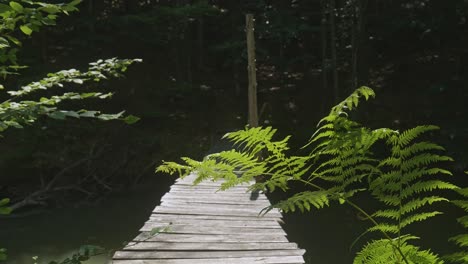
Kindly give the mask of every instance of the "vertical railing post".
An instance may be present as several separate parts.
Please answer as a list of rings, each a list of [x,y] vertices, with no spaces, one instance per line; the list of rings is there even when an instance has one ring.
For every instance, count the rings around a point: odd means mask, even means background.
[[[255,50],[254,27],[254,19],[252,14],[246,14],[246,31],[247,43],[248,65],[247,69],[248,71],[248,122],[250,127],[258,127],[258,117],[257,94],[256,66],[255,59]]]

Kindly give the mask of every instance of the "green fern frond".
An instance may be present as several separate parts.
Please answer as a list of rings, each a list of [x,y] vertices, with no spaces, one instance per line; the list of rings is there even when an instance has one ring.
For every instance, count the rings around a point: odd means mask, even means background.
[[[428,132],[440,129],[439,128],[438,126],[430,125],[425,125],[421,126],[417,126],[413,128],[407,130],[400,134],[398,138],[398,142],[400,147],[406,146],[421,135],[427,132]]]
[[[437,196],[428,196],[430,197],[419,198],[409,201],[402,205],[400,210],[400,214],[403,216],[414,211],[427,205],[432,205],[433,203],[442,202],[446,202],[450,201],[446,198],[441,197]]]
[[[372,232],[376,232],[376,231],[389,234],[398,234],[399,230],[400,230],[397,224],[393,224],[381,223],[368,228],[368,230],[366,231]]]
[[[192,170],[191,166],[184,165],[174,162],[169,162],[163,161],[163,164],[157,167],[155,171],[155,172],[159,172],[166,173],[172,175],[176,174],[176,173],[181,177],[188,175]]]
[[[466,199],[453,201],[451,202],[463,209],[466,214],[462,217],[458,218],[457,221],[466,229],[464,234],[460,234],[449,239],[452,242],[459,246],[461,251],[455,253],[450,255],[446,256],[446,259],[454,263],[460,263],[464,264],[468,263],[468,231],[467,233],[468,227],[468,188],[462,188],[456,190],[461,196]]]
[[[354,91],[353,93],[340,103],[332,108],[330,115],[340,115],[340,114],[345,112],[348,110],[353,110],[353,108],[357,107],[359,103],[359,98],[363,96],[367,101],[370,97],[375,97],[375,93],[372,89],[368,87],[362,86]]]
[[[417,182],[413,184],[412,185],[402,189],[401,194],[401,198],[404,199],[416,194],[420,194],[424,192],[429,192],[435,190],[453,190],[458,188],[459,187],[455,185],[448,182],[446,182],[439,180],[432,180],[430,181],[423,181]]]
[[[403,158],[405,158],[421,152],[433,151],[435,150],[442,151],[446,150],[443,147],[437,144],[429,142],[418,142],[407,147],[403,148],[399,151],[399,155]]]
[[[310,211],[313,207],[317,209],[320,209],[324,207],[329,205],[329,192],[325,191],[304,191],[306,192],[301,192],[285,200],[275,204],[269,207],[265,210],[265,213],[274,208],[277,208],[286,213],[289,212],[295,212],[298,208],[302,212],[306,211]]]
[[[421,222],[433,217],[437,215],[444,214],[441,212],[435,211],[433,212],[419,212],[408,217],[404,218],[401,219],[400,228],[404,228],[416,222]]]
[[[400,245],[399,248],[405,257],[406,261],[411,264],[440,264],[445,263],[437,255],[428,250],[422,250],[418,247],[410,244],[407,242],[418,238],[417,237],[411,236],[404,236],[390,241],[387,239],[375,240],[367,244],[357,255],[353,263],[356,264],[400,264],[405,263],[400,253],[396,249],[396,244]]]
[[[462,234],[455,236],[449,239],[449,241],[451,241],[458,245],[460,247],[467,247],[468,249],[468,234]]]
[[[405,172],[414,168],[420,167],[422,166],[426,166],[434,163],[446,161],[454,161],[451,157],[428,153],[424,153],[413,157],[402,162],[400,166],[401,170]]]
[[[467,264],[468,262],[468,250],[465,251],[454,253],[444,257],[444,259],[452,263]]]

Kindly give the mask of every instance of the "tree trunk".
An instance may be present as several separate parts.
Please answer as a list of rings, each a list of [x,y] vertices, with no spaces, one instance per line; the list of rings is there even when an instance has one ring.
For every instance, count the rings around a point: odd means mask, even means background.
[[[256,76],[255,53],[254,25],[254,20],[252,14],[246,14],[246,32],[247,42],[248,64],[247,68],[248,72],[248,92],[249,122],[250,127],[258,127],[258,120],[257,97],[257,83]]]
[[[328,89],[328,72],[327,59],[328,61],[327,52],[327,21],[328,23],[327,16],[327,3],[325,0],[321,0],[322,9],[321,10],[321,16],[322,14],[321,23],[321,28],[322,60],[322,81],[323,88],[326,92]]]
[[[359,26],[360,14],[360,0],[355,0],[353,8],[353,13],[351,27],[351,65],[352,69],[351,76],[351,90],[357,89],[358,84],[358,61],[360,40],[360,30]]]
[[[334,103],[338,102],[339,98],[339,86],[338,79],[337,58],[336,36],[335,8],[335,0],[330,0],[329,20],[330,22],[330,34],[331,56],[331,63],[333,74],[333,91]]]

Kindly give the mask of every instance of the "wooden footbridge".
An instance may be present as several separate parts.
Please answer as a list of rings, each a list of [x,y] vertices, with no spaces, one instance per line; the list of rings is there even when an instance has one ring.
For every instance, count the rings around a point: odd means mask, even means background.
[[[154,209],[150,218],[141,229],[141,233],[121,251],[117,251],[113,257],[113,264],[281,264],[304,263],[302,255],[306,252],[293,243],[289,242],[280,224],[282,216],[280,212],[272,210],[260,218],[259,212],[270,204],[266,196],[260,193],[256,198],[248,191],[246,186],[238,186],[225,191],[216,192],[220,187],[220,182],[203,182],[193,187],[194,174],[182,179],[178,179],[169,192],[162,197],[161,204]]]

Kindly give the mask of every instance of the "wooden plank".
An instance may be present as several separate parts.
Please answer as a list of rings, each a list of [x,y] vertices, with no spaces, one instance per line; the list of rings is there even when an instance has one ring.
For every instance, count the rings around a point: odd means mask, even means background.
[[[293,243],[273,243],[269,242],[261,243],[246,242],[238,243],[230,243],[208,242],[185,243],[163,242],[139,242],[130,244],[123,249],[127,251],[132,250],[141,250],[145,251],[152,250],[161,250],[166,251],[173,250],[177,251],[192,250],[202,251],[215,250],[270,250],[293,249],[298,249],[297,244]]]
[[[242,193],[240,194],[246,193],[250,194],[249,190],[245,189],[231,189],[223,191],[216,188],[210,189],[205,188],[201,189],[191,188],[171,188],[170,191],[172,193],[177,192],[182,193],[180,192],[187,193],[201,193],[206,194],[204,193],[211,194],[219,194],[220,196],[224,194],[231,194]]]
[[[187,193],[175,193],[169,192],[164,195],[163,198],[178,197],[182,197],[190,199],[194,199],[215,200],[250,200],[251,194],[249,193],[243,193],[235,194],[227,193],[221,194],[223,195],[212,193],[214,194],[200,194],[202,195],[195,193],[195,192],[191,194]],[[255,199],[258,200],[268,200],[266,196],[260,195]],[[251,200],[254,201],[256,200]]]
[[[176,183],[172,185],[171,188],[178,188],[197,189],[219,189],[221,188],[221,184],[215,183],[211,184],[207,184],[203,183],[195,185],[191,184],[181,183]],[[225,190],[237,190],[235,189],[242,190],[249,190],[249,187],[251,186],[244,185],[242,186],[233,186]]]
[[[165,220],[155,220],[151,219],[147,221],[145,225],[178,225],[183,224],[188,225],[205,226],[216,227],[220,226],[241,227],[246,227],[269,228],[281,228],[280,224],[276,220],[264,221],[260,221],[238,220],[207,220],[185,219],[180,219],[174,218],[174,219],[163,221]]]
[[[258,212],[259,212],[267,207],[266,205],[252,203],[250,204],[231,204],[209,203],[202,203],[187,201],[177,201],[173,200],[171,201],[162,201],[161,206],[172,207],[182,207],[203,208],[214,208],[235,209],[247,209],[254,210]]]
[[[213,235],[190,234],[180,234],[162,233],[152,236],[151,236],[150,232],[141,232],[133,241],[166,242],[193,242],[197,243],[206,242],[213,242],[236,243],[248,242],[253,243],[261,243],[266,241],[271,242],[288,242],[287,238],[283,235],[273,234],[241,234],[221,235],[211,234]]]
[[[179,214],[205,215],[231,216],[256,216],[268,218],[272,217],[277,218],[281,217],[281,214],[279,212],[271,211],[264,215],[259,216],[259,210],[241,209],[229,209],[207,208],[201,208],[179,207],[175,208],[173,207],[157,206],[153,212],[156,213]]]
[[[175,258],[184,259],[217,258],[229,258],[252,257],[260,257],[283,256],[302,256],[305,252],[305,250],[299,249],[292,250],[271,250],[249,251],[116,251],[114,255],[114,259],[173,259]]]
[[[174,196],[167,198],[168,197],[163,197],[160,202],[187,202],[191,203],[212,204],[230,204],[249,205],[256,204],[265,206],[265,207],[270,205],[269,201],[265,199],[266,200],[256,200],[244,199],[240,200],[230,199],[223,199],[207,200],[199,198],[190,198],[192,199],[182,196]]]
[[[178,214],[162,214],[154,213],[150,216],[150,220],[166,220],[171,221],[175,219],[182,219],[205,220],[222,220],[231,221],[229,220],[238,221],[277,221],[281,222],[283,221],[279,218],[268,218],[256,216],[224,216],[204,215],[200,215]]]
[[[282,257],[255,257],[233,258],[204,259],[172,259],[150,260],[114,260],[112,264],[221,264],[219,263],[228,264],[301,264],[305,263],[302,256],[284,256]]]
[[[149,224],[151,225],[146,225],[141,228],[140,231],[151,231],[154,227],[165,230],[160,233],[185,234],[247,234],[271,234],[286,235],[282,228],[268,228],[246,227],[224,227],[220,226],[215,228],[206,226],[186,225],[153,225]]]
[[[196,203],[192,204],[185,204],[187,205],[180,204],[176,206],[167,205],[169,206],[163,205],[157,206],[153,212],[157,212],[159,207],[159,209],[169,208],[176,209],[184,209],[188,213],[195,211],[204,211],[211,212],[209,211],[230,212],[243,212],[248,213],[259,214],[264,207],[252,206],[233,205],[211,204],[201,204]],[[275,207],[267,213],[273,215],[281,216],[280,212]]]

